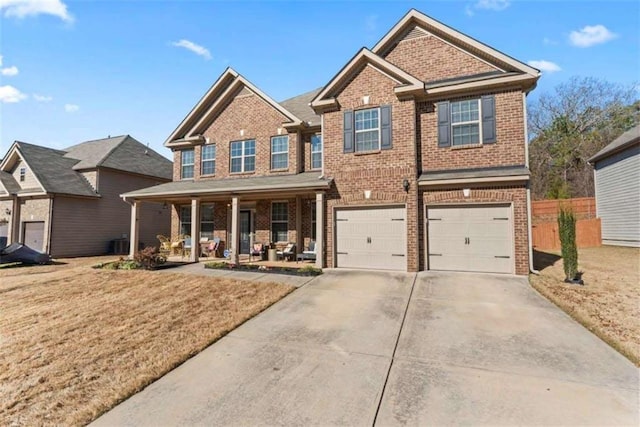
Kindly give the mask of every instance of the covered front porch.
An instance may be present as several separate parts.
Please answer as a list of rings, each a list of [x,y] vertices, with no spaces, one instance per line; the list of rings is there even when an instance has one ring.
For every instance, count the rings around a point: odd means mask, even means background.
[[[164,184],[121,195],[131,206],[130,257],[138,250],[139,232],[139,213],[142,205],[146,202],[162,203],[167,209],[171,209],[172,225],[171,242],[183,240],[181,252],[170,254],[183,261],[197,262],[201,260],[224,260],[234,264],[250,262],[268,265],[284,265],[294,268],[299,255],[305,254],[297,265],[309,265],[310,261],[318,268],[324,268],[324,226],[325,193],[331,181],[319,178],[318,173],[303,173],[294,175],[199,181],[183,181]],[[269,248],[278,254],[276,259],[268,252]],[[263,252],[267,259],[263,261]]]

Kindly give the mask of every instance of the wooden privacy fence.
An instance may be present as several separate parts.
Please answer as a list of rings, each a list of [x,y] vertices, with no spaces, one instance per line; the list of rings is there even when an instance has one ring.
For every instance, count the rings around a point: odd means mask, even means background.
[[[560,245],[557,220],[558,212],[562,206],[573,211],[576,216],[577,221],[576,226],[576,238],[578,248],[601,246],[601,228],[600,219],[596,217],[595,198],[576,198],[574,199],[550,200],[536,201],[532,202],[532,241],[534,249],[547,250],[555,250],[560,249]]]

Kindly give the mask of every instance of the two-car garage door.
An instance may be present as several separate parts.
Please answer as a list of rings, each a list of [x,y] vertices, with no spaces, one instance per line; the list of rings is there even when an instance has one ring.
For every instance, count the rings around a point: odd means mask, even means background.
[[[367,269],[397,270],[406,271],[407,267],[407,260],[406,253],[407,247],[406,234],[407,230],[406,219],[406,209],[402,207],[386,207],[382,208],[350,209],[335,210],[336,256],[336,267]]]
[[[470,271],[481,272],[513,273],[513,238],[512,211],[510,205],[496,206],[480,206],[431,207],[427,209],[428,233],[428,257],[429,269],[436,270]]]

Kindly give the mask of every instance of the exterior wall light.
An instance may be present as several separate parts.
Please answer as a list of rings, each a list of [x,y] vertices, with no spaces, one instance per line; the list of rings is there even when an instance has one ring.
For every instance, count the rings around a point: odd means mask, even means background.
[[[410,184],[407,178],[404,178],[402,184],[404,191],[408,193],[410,185]]]

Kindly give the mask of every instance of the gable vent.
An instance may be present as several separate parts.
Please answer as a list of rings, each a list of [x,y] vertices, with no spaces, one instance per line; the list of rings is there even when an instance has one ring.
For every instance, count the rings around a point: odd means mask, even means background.
[[[429,33],[425,30],[418,26],[414,26],[414,27],[407,30],[401,39],[402,41],[416,38],[425,37],[429,36]]]

